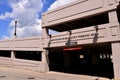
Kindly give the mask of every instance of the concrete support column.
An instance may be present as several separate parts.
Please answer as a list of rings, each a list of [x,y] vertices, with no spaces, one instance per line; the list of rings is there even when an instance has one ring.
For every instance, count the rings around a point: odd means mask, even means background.
[[[15,55],[14,51],[11,51],[11,59],[15,59]]]
[[[120,28],[118,19],[117,15],[117,11],[115,10],[113,10],[108,13],[109,15],[109,19],[110,27],[107,27],[106,30],[108,39],[112,39],[110,40],[115,39],[113,40],[117,39],[116,40],[120,39]],[[116,26],[117,27],[117,31],[115,28],[112,27]],[[115,30],[116,30],[116,31],[115,32]],[[115,35],[117,36],[114,36]]]
[[[43,41],[43,45],[44,43],[43,47],[47,47],[48,45],[48,41],[47,43],[48,40],[47,39],[49,34],[48,33],[48,29],[46,28],[42,28],[42,33],[44,40]]]
[[[42,33],[43,37],[47,37],[49,34],[47,33],[49,33],[47,28],[42,28]]]
[[[48,72],[49,70],[49,63],[48,54],[49,54],[48,50],[46,50],[44,49],[42,53],[42,62],[45,63],[45,72]]]
[[[115,80],[120,80],[120,42],[114,42],[116,43],[112,43],[112,48],[113,62],[114,72],[114,76]]]
[[[119,22],[118,21],[118,19],[116,10],[112,10],[114,11],[111,11],[107,14],[109,14],[109,23]]]
[[[46,62],[46,59],[45,50],[43,50],[42,55],[42,62]]]
[[[11,51],[11,67],[14,67],[14,63],[15,55],[14,51]]]

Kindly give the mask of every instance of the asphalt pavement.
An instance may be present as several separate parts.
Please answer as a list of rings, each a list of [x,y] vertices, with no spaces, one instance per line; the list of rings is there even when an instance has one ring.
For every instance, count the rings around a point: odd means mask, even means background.
[[[56,72],[50,72],[52,71],[45,73],[44,73],[32,71],[19,69],[9,68],[0,67],[0,80],[110,80],[108,79],[95,76],[80,75],[71,74]]]

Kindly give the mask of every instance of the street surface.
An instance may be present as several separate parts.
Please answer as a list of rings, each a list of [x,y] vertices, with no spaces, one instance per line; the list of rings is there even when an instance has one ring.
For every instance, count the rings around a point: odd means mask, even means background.
[[[69,74],[57,72],[51,72],[43,73],[37,72],[26,70],[16,69],[10,68],[6,68],[0,67],[0,80],[109,80],[109,79],[97,77],[95,76],[89,76],[81,75]]]

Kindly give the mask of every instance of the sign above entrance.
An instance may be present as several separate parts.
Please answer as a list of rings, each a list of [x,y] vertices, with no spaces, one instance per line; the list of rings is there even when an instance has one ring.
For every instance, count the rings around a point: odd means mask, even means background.
[[[85,32],[84,34],[76,35],[77,36],[65,37],[59,37],[52,39],[51,38],[51,42],[62,41],[62,40],[75,39],[81,39],[93,37],[96,35],[100,35],[97,33],[98,34],[94,33],[87,34],[89,33],[86,34]]]
[[[77,42],[72,42],[68,41],[70,42],[65,43],[66,46],[75,45],[77,45]]]
[[[67,51],[74,50],[81,50],[83,48],[80,47],[76,47],[78,48],[64,48],[63,51]]]

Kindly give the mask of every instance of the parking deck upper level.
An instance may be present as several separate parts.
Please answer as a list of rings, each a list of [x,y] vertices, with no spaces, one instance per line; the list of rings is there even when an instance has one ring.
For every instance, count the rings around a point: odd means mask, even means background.
[[[63,46],[68,46],[68,44],[71,46],[75,46],[80,45],[98,43],[103,43],[116,41],[120,41],[120,25],[119,27],[120,19],[120,7],[119,2],[120,0],[78,0],[74,2],[58,8],[56,9],[51,10],[45,13],[43,13],[42,18],[42,23],[43,33],[47,35],[45,35],[42,37],[47,36],[43,47],[46,48],[56,47]],[[58,32],[57,34],[51,34],[48,32],[47,31],[50,30],[54,30]],[[45,31],[47,32],[44,32]]]
[[[61,7],[53,10],[51,10],[45,13],[43,13],[42,18],[42,27],[52,27],[54,25],[66,22],[72,20],[74,20],[82,18],[89,16],[98,14],[112,10],[117,8],[118,3],[119,5],[119,0],[78,0],[74,2]]]

